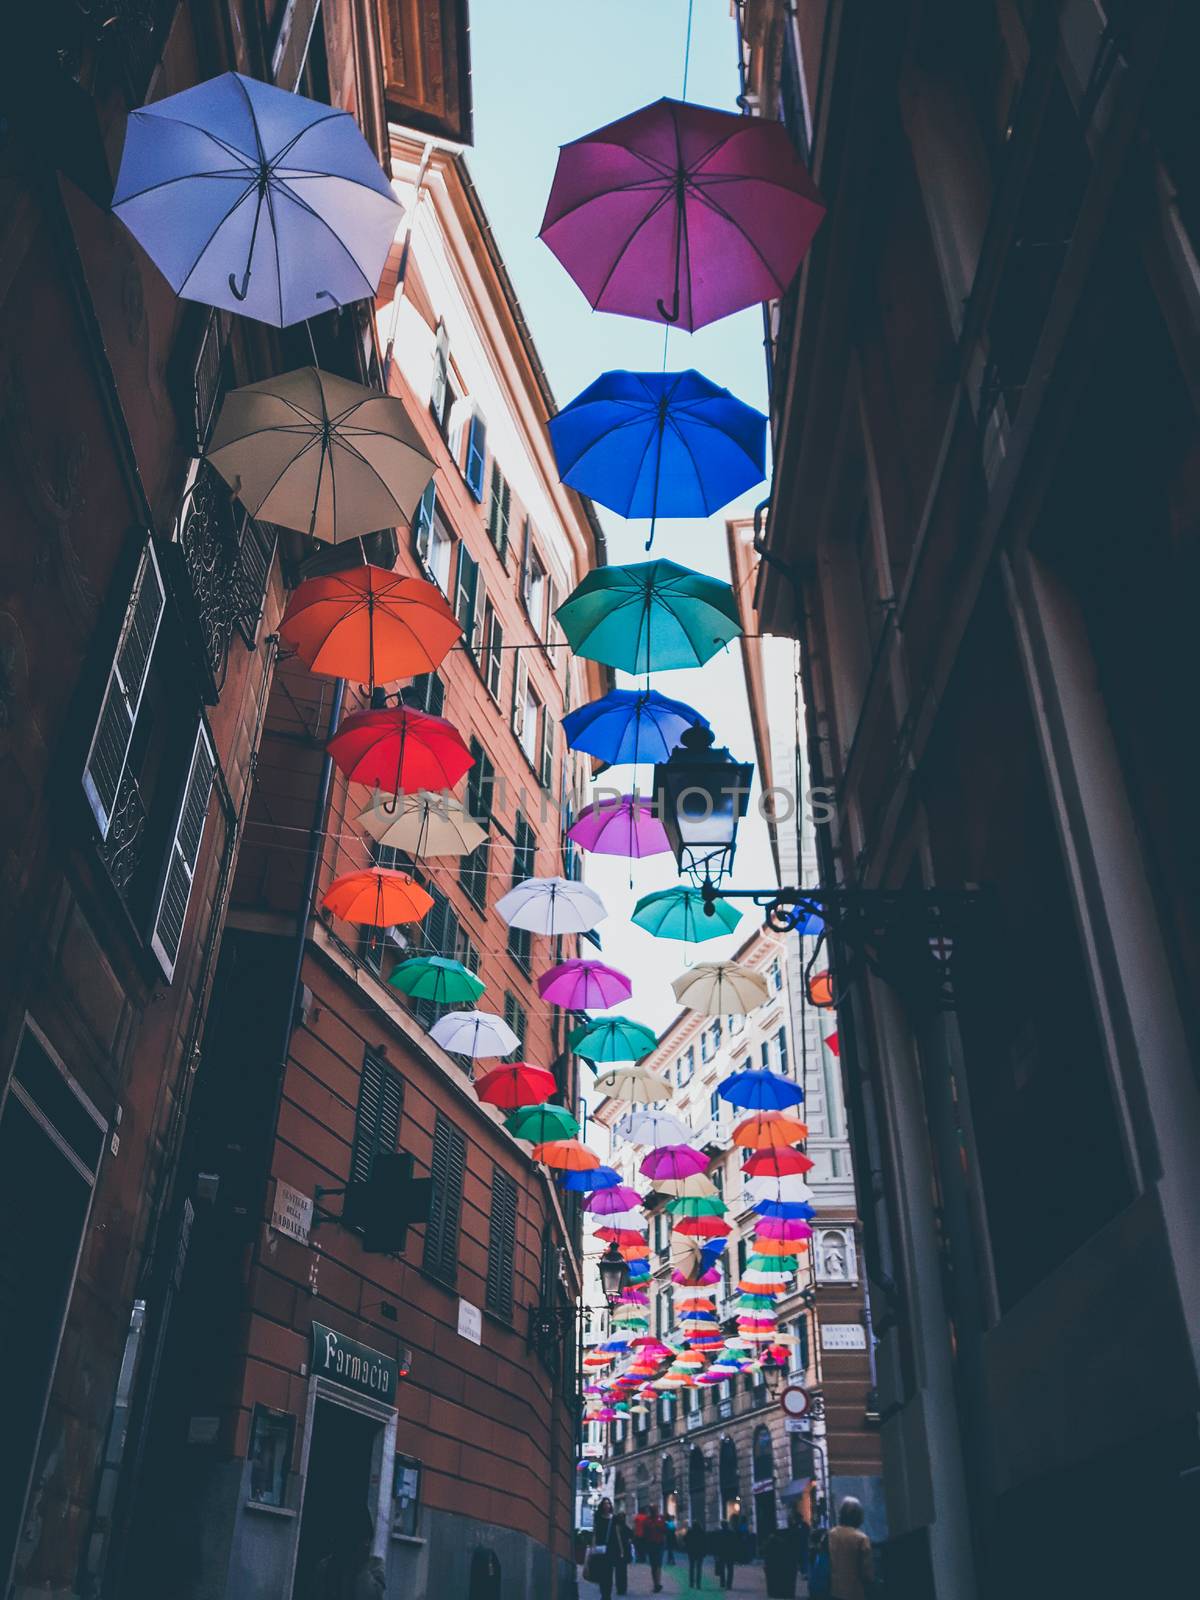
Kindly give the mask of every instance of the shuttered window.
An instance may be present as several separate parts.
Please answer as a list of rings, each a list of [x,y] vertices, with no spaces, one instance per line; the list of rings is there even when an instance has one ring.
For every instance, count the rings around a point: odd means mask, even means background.
[[[512,884],[515,885],[534,875],[536,860],[536,837],[533,829],[522,813],[518,812],[515,821]],[[526,971],[530,968],[532,934],[527,930],[510,926],[507,941],[508,952]]]
[[[478,655],[478,639],[476,635],[476,621],[479,579],[478,564],[464,546],[460,544],[456,579],[455,602],[455,615],[463,631],[463,641],[472,654]]]
[[[511,724],[514,735],[523,743],[525,736],[525,724],[528,696],[528,670],[523,658],[518,651],[513,682],[513,697],[511,713]]]
[[[486,424],[484,418],[476,412],[472,415],[468,430],[466,450],[465,477],[468,485],[475,499],[481,503],[484,497],[484,478],[486,443]]]
[[[403,1101],[403,1079],[387,1062],[369,1052],[364,1057],[359,1093],[349,1177],[351,1182],[366,1182],[370,1177],[376,1154],[393,1154],[397,1148]]]
[[[494,1167],[492,1193],[485,1301],[487,1309],[505,1320],[511,1319],[513,1306],[513,1275],[517,1213],[517,1184],[510,1175],[498,1167]]]
[[[539,765],[539,775],[542,786],[553,792],[555,784],[554,766],[555,762],[555,723],[547,706],[542,713],[542,735]]]
[[[502,700],[503,670],[503,629],[494,607],[488,602],[485,613],[484,634],[484,649],[486,653],[485,675],[489,692],[499,705]]]
[[[437,673],[426,673],[413,678],[408,686],[404,689],[402,697],[405,705],[435,716],[442,716],[445,696],[445,687]]]
[[[502,561],[507,561],[511,504],[511,489],[499,469],[497,463],[493,461],[490,485],[490,498],[488,520],[489,537]]]
[[[527,1022],[525,1009],[511,992],[505,991],[503,1013],[506,1024],[517,1034],[519,1042],[519,1050],[523,1055]]]
[[[433,1191],[429,1221],[426,1228],[423,1261],[424,1270],[448,1285],[453,1285],[457,1280],[459,1227],[466,1156],[466,1140],[462,1130],[455,1126],[439,1111],[435,1121],[431,1171]]]
[[[179,949],[216,769],[215,755],[206,729],[199,724],[169,851],[163,886],[154,922],[151,946],[158,958],[168,979],[172,978]]]
[[[83,774],[83,786],[103,838],[107,836],[116,804],[133,734],[165,605],[165,591],[152,545],[148,542],[142,552]]]
[[[436,489],[432,478],[423,493],[420,501],[413,515],[411,525],[411,540],[413,552],[427,570],[430,563],[430,551],[434,518],[436,506]]]
[[[467,811],[485,827],[490,827],[494,795],[495,768],[477,738],[471,738],[469,749],[475,763],[468,774]],[[488,877],[491,855],[491,833],[473,852],[463,858],[460,867],[460,884],[475,906],[482,909],[486,906]]]
[[[446,409],[449,369],[448,336],[444,325],[440,325],[437,329],[431,385],[430,410],[441,427]]]
[[[456,957],[459,926],[458,919],[445,893],[430,881],[426,886],[434,903],[419,927],[423,954]],[[413,1004],[413,1014],[427,1029],[443,1011],[443,1006],[431,1000],[415,1000]]]

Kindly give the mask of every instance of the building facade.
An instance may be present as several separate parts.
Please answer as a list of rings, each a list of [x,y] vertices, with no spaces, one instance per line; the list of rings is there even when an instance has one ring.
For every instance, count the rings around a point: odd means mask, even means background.
[[[1198,247],[1189,71],[1198,42],[1196,8],[1177,4],[943,4],[787,6],[750,0],[739,11],[748,109],[787,122],[831,209],[798,282],[770,316],[775,479],[753,599],[760,630],[798,638],[812,780],[834,790],[833,817],[816,832],[821,884],[868,892],[834,919],[838,1027],[875,1325],[889,1535],[882,1552],[889,1596],[1113,1595],[1171,1585],[1188,1566],[1200,1478],[1197,1420],[1200,1285],[1197,1280],[1196,863],[1178,731],[1191,723],[1187,601],[1195,566]],[[1114,1485],[1133,1483],[1164,1533],[1158,1542],[1113,1538]]]

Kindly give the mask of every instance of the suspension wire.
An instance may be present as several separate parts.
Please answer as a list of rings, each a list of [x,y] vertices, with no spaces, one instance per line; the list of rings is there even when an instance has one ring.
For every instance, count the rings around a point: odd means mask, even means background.
[[[680,97],[682,101],[686,101],[688,84],[693,25],[694,0],[688,0],[688,4],[682,84]]]

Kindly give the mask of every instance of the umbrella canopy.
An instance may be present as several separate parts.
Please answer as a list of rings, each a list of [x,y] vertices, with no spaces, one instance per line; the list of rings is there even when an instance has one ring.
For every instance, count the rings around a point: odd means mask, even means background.
[[[449,722],[404,706],[351,713],[345,717],[326,749],[349,780],[394,793],[451,789],[475,762],[464,742]]]
[[[630,979],[616,969],[596,960],[570,959],[552,968],[538,979],[538,991],[541,998],[551,1004],[577,1011],[609,1007],[629,998],[633,992]]]
[[[322,898],[321,905],[339,919],[360,925],[384,927],[420,921],[433,905],[432,897],[406,873],[376,868],[344,874],[332,882]]]
[[[449,1005],[475,1001],[484,994],[485,984],[461,963],[451,958],[433,955],[411,958],[399,964],[388,980],[389,985],[412,998],[442,1005]]]
[[[520,1040],[513,1030],[498,1016],[477,1010],[449,1012],[438,1019],[429,1031],[430,1037],[448,1052],[478,1059],[507,1056],[519,1047]]]
[[[636,1144],[653,1147],[665,1144],[686,1144],[691,1136],[689,1127],[672,1112],[649,1110],[637,1110],[626,1114],[615,1124],[614,1132],[620,1138]]]
[[[733,962],[701,963],[672,981],[672,990],[677,1001],[689,1009],[708,1015],[746,1015],[769,998],[767,982],[759,972]]]
[[[660,1175],[669,1179],[687,1176],[705,1172],[708,1165],[708,1158],[704,1153],[687,1144],[662,1146],[647,1153],[640,1164],[639,1171],[653,1180]]]
[[[658,818],[652,801],[632,794],[599,801],[585,809],[580,817],[568,830],[568,836],[583,849],[593,852],[636,859],[670,851],[671,846],[665,830]]]
[[[474,1081],[476,1095],[481,1101],[508,1110],[539,1104],[556,1091],[554,1075],[545,1068],[518,1061],[493,1068]]]
[[[347,303],[375,296],[402,213],[387,179],[350,114],[235,73],[227,73],[131,112],[112,207],[181,297],[285,327]]]
[[[824,204],[781,123],[664,98],[562,147],[540,234],[596,309],[665,322],[693,330],[744,307],[783,297],[824,215]]]
[[[486,830],[468,814],[464,805],[449,795],[419,791],[402,797],[398,805],[376,792],[371,802],[358,816],[357,822],[378,844],[419,857],[463,856],[471,853],[488,838]]]
[[[634,1103],[649,1104],[664,1102],[670,1098],[671,1086],[667,1079],[639,1065],[614,1068],[598,1073],[595,1085],[598,1091],[610,1098]]]
[[[579,1192],[589,1192],[594,1190],[616,1186],[621,1181],[620,1176],[613,1168],[601,1166],[586,1172],[573,1173],[567,1172],[560,1174],[559,1182],[565,1190]]]
[[[645,1025],[621,1016],[596,1019],[573,1031],[567,1041],[569,1048],[591,1062],[621,1062],[641,1060],[656,1048],[658,1042],[656,1033]]]
[[[756,1252],[763,1257],[782,1257],[801,1253],[809,1249],[806,1240],[791,1238],[765,1238],[757,1234],[754,1242]]]
[[[495,909],[510,926],[549,936],[591,931],[608,914],[598,894],[581,883],[559,877],[525,879],[497,901]]]
[[[336,542],[408,521],[435,468],[402,401],[311,366],[235,389],[224,400],[208,449],[208,459],[252,515],[326,541]]]
[[[571,1171],[589,1170],[597,1167],[601,1164],[598,1156],[576,1138],[549,1141],[536,1145],[531,1152],[533,1159],[555,1168]]]
[[[783,1110],[801,1103],[804,1098],[803,1088],[793,1080],[764,1068],[752,1068],[730,1074],[719,1082],[717,1092],[721,1099],[736,1107],[757,1110]]]
[[[645,1236],[643,1232],[607,1223],[603,1226],[597,1227],[594,1232],[596,1238],[608,1242],[614,1242],[621,1246],[632,1245],[637,1245],[645,1242]]]
[[[305,580],[292,594],[280,624],[279,633],[311,671],[375,685],[434,671],[463,632],[447,600],[434,584],[369,564]]]
[[[727,1207],[723,1199],[718,1195],[711,1196],[679,1196],[668,1201],[666,1209],[670,1215],[684,1217],[721,1216],[726,1213]]]
[[[794,1118],[777,1111],[762,1111],[741,1121],[733,1130],[732,1137],[735,1144],[755,1150],[793,1144],[808,1137],[808,1129],[805,1124]]]
[[[535,1143],[577,1136],[580,1130],[578,1120],[564,1107],[547,1103],[528,1105],[516,1110],[506,1119],[505,1126],[515,1137]]]
[[[683,733],[695,725],[709,726],[708,720],[688,705],[649,689],[636,690],[616,689],[597,700],[585,704],[563,718],[563,727],[569,747],[589,754],[610,765],[666,762]]]
[[[731,1225],[722,1218],[715,1216],[682,1217],[674,1225],[674,1231],[685,1236],[704,1238],[726,1237],[731,1231]]]
[[[713,915],[706,913],[700,889],[679,885],[672,888],[645,895],[636,903],[632,916],[632,921],[656,937],[676,939],[696,943],[720,937],[733,931],[742,917],[726,900],[718,898],[713,903]]]
[[[811,1170],[814,1164],[807,1155],[789,1147],[758,1150],[746,1160],[742,1170],[746,1177],[780,1177],[794,1175],[801,1175]]]
[[[599,1214],[608,1214],[626,1211],[640,1206],[643,1198],[633,1189],[624,1185],[619,1185],[613,1188],[597,1191],[584,1202],[584,1209]]]
[[[731,585],[661,558],[640,564],[601,567],[591,571],[554,612],[575,654],[636,674],[702,665],[742,631]]]
[[[801,1219],[790,1220],[782,1219],[763,1218],[755,1225],[756,1245],[758,1240],[806,1240],[812,1238],[812,1229],[808,1222]]]
[[[763,1200],[756,1203],[752,1209],[760,1216],[809,1219],[815,1214],[811,1202],[795,1202]]]
[[[659,1192],[675,1197],[714,1197],[718,1192],[714,1183],[706,1174],[698,1173],[687,1177],[675,1179],[659,1178],[656,1182],[656,1188]],[[678,1142],[687,1142],[686,1138]]]

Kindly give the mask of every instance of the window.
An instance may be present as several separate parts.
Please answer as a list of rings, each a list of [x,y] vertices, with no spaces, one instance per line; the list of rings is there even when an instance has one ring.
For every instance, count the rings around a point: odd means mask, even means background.
[[[421,1476],[421,1463],[413,1458],[404,1456],[396,1456],[394,1468],[392,1532],[393,1536],[416,1538],[418,1531]]]
[[[473,974],[478,975],[480,969],[481,959],[479,951],[460,924],[457,931],[454,949],[454,957]]]
[[[494,1166],[485,1296],[486,1309],[506,1320],[511,1320],[513,1304],[513,1273],[517,1211],[517,1185],[513,1178],[498,1166]]]
[[[512,716],[513,730],[530,765],[536,764],[538,754],[539,720],[541,702],[530,682],[527,665],[519,654],[514,677],[514,700]]]
[[[719,1119],[722,1113],[723,1102],[721,1100],[718,1090],[714,1089],[711,1094],[710,1099],[710,1115],[712,1120],[715,1121]]]
[[[539,763],[539,780],[543,788],[553,792],[555,785],[555,738],[556,724],[547,709],[542,707],[542,734]]]
[[[760,1045],[760,1057],[762,1069],[770,1069],[771,1065],[771,1044],[769,1039],[764,1039]]]
[[[810,1362],[810,1346],[809,1323],[807,1316],[801,1316],[794,1324],[795,1341],[791,1351],[791,1371],[798,1376],[807,1372]]]
[[[422,954],[453,957],[457,948],[459,925],[457,915],[445,893],[433,882],[427,881],[425,886],[434,903],[420,924],[418,937]],[[413,1014],[424,1028],[429,1028],[444,1008],[434,1000],[419,999],[411,1002]]]
[[[249,1449],[250,1475],[249,1500],[251,1504],[284,1507],[287,1481],[291,1459],[296,1419],[295,1415],[256,1404],[253,1411]]]
[[[433,527],[437,506],[435,483],[431,480],[423,492],[417,507],[413,514],[410,531],[412,550],[425,570],[430,572],[430,557]]]
[[[544,628],[547,575],[543,563],[531,544],[531,522],[526,518],[525,530],[526,554],[523,588],[523,600],[526,612],[535,632],[542,638]]]
[[[456,1127],[440,1111],[436,1114],[431,1165],[433,1188],[430,1216],[426,1229],[423,1260],[423,1269],[449,1286],[457,1281],[459,1227],[466,1154],[466,1140],[462,1130]]]
[[[502,700],[503,668],[503,630],[492,602],[488,599],[485,603],[483,614],[483,630],[484,674],[489,692],[498,705]]]
[[[524,1052],[525,1035],[527,1023],[527,1016],[524,1008],[510,991],[505,991],[503,1009],[504,1020],[518,1037],[520,1054]]]
[[[490,484],[488,523],[489,538],[503,562],[507,561],[509,538],[509,523],[511,507],[511,489],[500,471],[498,464],[493,460]]]
[[[489,757],[478,740],[472,737],[469,747],[474,763],[468,774],[467,808],[470,815],[489,828],[494,796],[495,770]],[[460,884],[474,905],[481,909],[486,906],[488,877],[491,854],[491,833],[474,851],[462,858],[460,866]]]
[[[561,628],[557,621],[555,613],[559,604],[559,591],[553,579],[547,576],[546,583],[546,620],[544,637],[552,652],[555,646],[562,638]]]
[[[777,1070],[782,1074],[787,1075],[789,1067],[789,1060],[788,1039],[786,1027],[781,1027],[776,1033],[776,1045],[778,1061]]]
[[[154,920],[151,947],[157,956],[168,979],[172,977],[179,952],[195,869],[197,862],[216,770],[215,756],[206,728],[201,724],[197,729],[192,755],[180,803],[163,883]]]
[[[425,561],[430,577],[448,596],[450,591],[450,579],[454,542],[454,538],[443,519],[439,510],[435,508],[429,531]]]
[[[532,827],[519,810],[515,820],[512,882],[513,886],[534,875],[536,856],[536,838]],[[529,931],[510,926],[507,942],[508,952],[524,970],[529,971],[531,956],[531,935]]]
[[[370,1177],[376,1154],[393,1154],[397,1148],[403,1101],[403,1081],[398,1072],[380,1057],[367,1051],[363,1061],[349,1173],[350,1182],[366,1182]]]
[[[444,324],[439,324],[436,337],[430,403],[431,412],[444,439],[449,437],[450,420],[457,397],[450,379],[450,365],[447,334]]]
[[[478,564],[470,554],[464,545],[460,545],[457,569],[454,608],[456,617],[463,631],[463,641],[472,655],[478,657],[481,630],[477,630],[477,619],[480,583]]]
[[[445,687],[437,672],[415,676],[403,691],[404,704],[415,709],[426,712],[434,716],[441,716],[444,707]],[[386,864],[395,865],[400,864],[394,860]]]
[[[735,1036],[744,1031],[745,1025],[745,1017],[740,1014],[733,1014],[728,1019],[728,1025],[729,1033]]]
[[[676,1066],[676,1080],[677,1086],[682,1086],[688,1083],[694,1074],[695,1066],[695,1046],[690,1044],[687,1049],[678,1059]]]
[[[783,983],[782,962],[777,956],[770,965],[768,977],[769,987],[772,993],[779,993],[782,989]]]
[[[482,416],[475,410],[468,425],[464,474],[467,483],[476,501],[482,502],[484,495],[484,475],[486,444],[486,424]]]
[[[706,1026],[701,1036],[701,1057],[703,1062],[707,1063],[711,1061],[720,1050],[722,1039],[722,1021],[718,1018]]]

